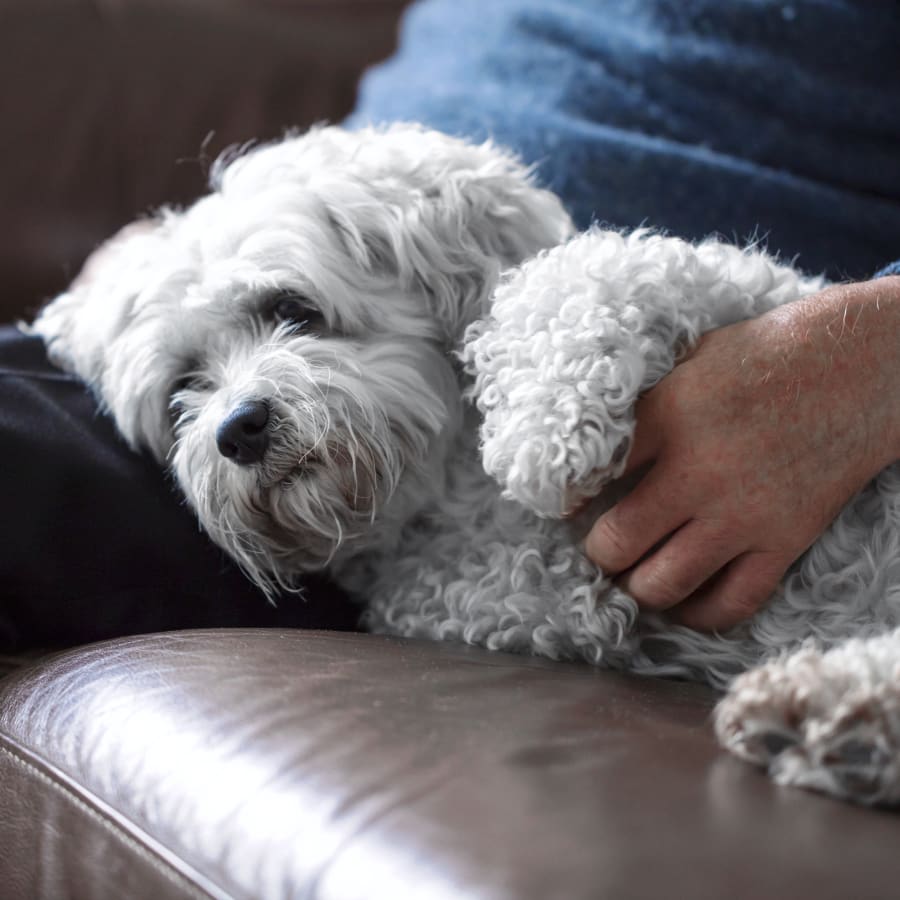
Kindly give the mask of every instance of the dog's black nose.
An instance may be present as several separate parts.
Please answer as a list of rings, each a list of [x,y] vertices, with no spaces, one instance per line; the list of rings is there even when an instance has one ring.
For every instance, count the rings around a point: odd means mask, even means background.
[[[268,445],[268,437],[267,426],[269,414],[266,404],[260,401],[245,401],[233,409],[220,424],[216,432],[216,441],[219,452],[225,457],[242,466],[260,462],[265,455]]]

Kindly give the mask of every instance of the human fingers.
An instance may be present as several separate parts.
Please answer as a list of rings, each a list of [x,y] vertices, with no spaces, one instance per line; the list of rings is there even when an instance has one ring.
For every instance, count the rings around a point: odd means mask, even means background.
[[[695,519],[688,522],[668,538],[661,547],[640,562],[620,579],[619,583],[643,608],[656,611],[668,609],[685,600],[736,557],[743,549],[734,537],[729,535],[718,523]]]
[[[648,472],[631,493],[596,520],[585,540],[584,549],[588,558],[607,574],[617,574],[631,567],[662,539],[682,525],[691,517],[692,509],[687,495],[675,491],[665,466],[657,464]]]
[[[775,591],[790,562],[780,554],[759,551],[746,553],[731,562],[723,572],[707,587],[703,588],[692,597],[672,610],[670,617],[675,622],[700,631],[724,631],[751,617],[762,608]]]

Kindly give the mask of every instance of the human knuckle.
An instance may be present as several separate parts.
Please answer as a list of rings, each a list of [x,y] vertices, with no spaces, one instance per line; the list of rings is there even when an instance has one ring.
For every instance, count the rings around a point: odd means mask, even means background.
[[[629,554],[629,540],[625,532],[617,521],[612,517],[605,517],[597,522],[591,532],[588,548],[590,557],[600,566],[611,571],[617,571],[625,565]]]
[[[757,597],[745,591],[741,591],[724,598],[722,604],[729,620],[742,621],[752,615],[757,611],[759,601]]]
[[[734,617],[742,621],[754,615],[765,603],[770,596],[774,587],[767,582],[751,586],[747,586],[730,594],[726,601],[727,605],[733,613]]]
[[[698,514],[696,518],[698,524],[702,529],[703,542],[706,547],[718,548],[727,545],[733,544],[741,531],[743,523],[739,514],[728,509],[719,509],[708,515]],[[722,498],[718,496],[719,506],[722,506]]]
[[[631,585],[631,591],[636,600],[646,606],[654,608],[666,608],[676,604],[687,596],[688,591],[684,586],[683,580],[674,573],[668,571],[652,569],[635,578]]]

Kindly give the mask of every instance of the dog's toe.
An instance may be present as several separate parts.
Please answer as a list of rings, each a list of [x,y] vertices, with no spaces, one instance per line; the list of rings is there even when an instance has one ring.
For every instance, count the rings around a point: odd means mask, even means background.
[[[733,753],[740,758],[755,765],[765,767],[769,766],[773,760],[789,749],[796,746],[801,740],[800,735],[788,727],[785,723],[763,718],[749,718],[743,721],[734,721],[727,737],[723,736],[720,729],[720,741]]]
[[[802,662],[776,661],[739,677],[716,711],[716,731],[723,746],[742,759],[765,768],[776,783],[818,791],[866,805],[900,803],[900,743],[891,726],[891,694],[873,686],[853,682],[833,658],[823,665],[821,654],[804,649]]]
[[[796,745],[800,736],[793,732],[787,732],[778,730],[762,731],[758,739],[761,746],[761,750],[760,755],[765,754],[772,758],[778,756],[787,749]]]
[[[848,733],[836,735],[834,740],[825,745],[818,755],[820,764],[829,771],[838,789],[843,796],[868,804],[875,804],[888,800],[893,788],[892,784],[897,778],[898,748],[891,748],[886,737],[879,728],[871,723],[862,723]]]

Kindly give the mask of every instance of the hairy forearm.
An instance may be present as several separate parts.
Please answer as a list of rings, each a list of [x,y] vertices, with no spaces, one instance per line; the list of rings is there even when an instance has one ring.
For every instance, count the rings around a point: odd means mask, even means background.
[[[894,276],[871,281],[835,286],[775,312],[771,316],[782,319],[791,340],[785,351],[784,365],[795,373],[786,386],[787,391],[818,391],[822,396],[822,427],[834,434],[852,429],[857,432],[855,442],[862,476],[870,476],[900,457],[900,277]],[[805,357],[805,365],[794,370],[792,361]]]

